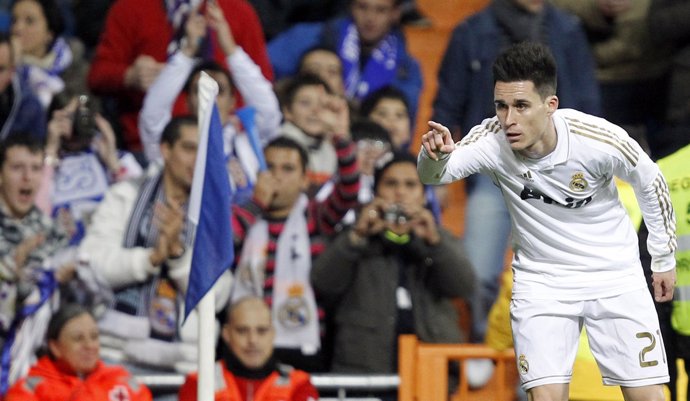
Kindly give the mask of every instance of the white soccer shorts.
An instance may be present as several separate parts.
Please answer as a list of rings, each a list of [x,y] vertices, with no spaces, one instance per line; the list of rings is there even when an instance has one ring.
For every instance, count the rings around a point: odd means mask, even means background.
[[[657,316],[651,296],[646,288],[642,289],[612,297],[582,301],[536,300],[519,299],[511,301],[511,316],[517,366],[524,390],[546,384],[569,383],[572,375],[572,367],[575,360],[580,332],[583,324],[586,329],[591,350],[600,368],[604,384],[636,387],[669,382],[668,368]]]

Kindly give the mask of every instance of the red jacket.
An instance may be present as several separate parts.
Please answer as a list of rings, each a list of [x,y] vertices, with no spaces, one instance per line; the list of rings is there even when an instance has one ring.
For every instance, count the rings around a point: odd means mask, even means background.
[[[148,388],[137,382],[124,368],[117,366],[110,366],[99,362],[95,370],[84,379],[62,370],[50,357],[43,357],[30,370],[28,376],[15,383],[6,394],[5,401],[144,401],[152,401],[152,395]]]
[[[222,376],[224,383],[214,383],[216,389],[214,397],[215,401],[316,401],[319,397],[316,388],[311,384],[309,376],[306,372],[300,370],[292,369],[287,372],[281,372],[275,371],[264,379],[252,380],[234,376],[225,366],[224,362],[216,362],[216,381]],[[196,373],[189,375],[179,392],[179,401],[197,401],[197,394],[198,378]]]
[[[167,58],[167,47],[173,35],[173,29],[168,21],[162,0],[118,0],[111,6],[88,75],[88,87],[98,95],[114,96],[118,99],[119,115],[127,150],[142,150],[138,132],[138,114],[142,105],[144,93],[138,90],[126,89],[124,85],[125,71],[138,56],[143,54],[148,55],[163,63]],[[263,74],[269,81],[274,78],[267,52],[262,29],[256,12],[246,0],[217,0],[227,19],[237,44],[248,54],[261,69]],[[225,66],[225,58],[219,46],[215,46],[214,59]]]

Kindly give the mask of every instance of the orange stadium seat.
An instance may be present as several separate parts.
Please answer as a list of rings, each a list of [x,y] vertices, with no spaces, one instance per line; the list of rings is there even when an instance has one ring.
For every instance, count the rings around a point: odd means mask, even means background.
[[[509,401],[514,399],[517,382],[517,374],[515,364],[514,350],[497,351],[480,344],[435,344],[419,342],[415,335],[401,335],[399,339],[399,375],[400,379],[399,396],[399,401],[448,401],[448,361],[459,361],[461,365],[458,390],[451,396],[451,401]],[[462,373],[465,368],[465,360],[473,358],[487,358],[493,360],[496,366],[492,377],[486,385],[478,389],[470,389],[468,382]]]

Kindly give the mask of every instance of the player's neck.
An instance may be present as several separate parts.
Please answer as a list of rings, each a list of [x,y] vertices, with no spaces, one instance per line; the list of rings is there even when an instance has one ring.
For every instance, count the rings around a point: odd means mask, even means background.
[[[535,143],[519,152],[521,154],[525,157],[532,159],[540,159],[552,153],[555,149],[558,141],[558,137],[555,126],[551,118],[548,123],[543,134],[538,139]]]

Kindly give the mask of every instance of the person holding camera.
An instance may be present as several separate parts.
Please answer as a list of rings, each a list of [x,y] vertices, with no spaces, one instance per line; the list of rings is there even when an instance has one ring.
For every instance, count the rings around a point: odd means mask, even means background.
[[[70,235],[70,245],[78,245],[84,235],[85,227],[91,215],[111,184],[129,178],[137,177],[142,174],[142,169],[131,153],[119,151],[116,146],[115,134],[110,124],[95,109],[92,101],[88,95],[64,91],[53,97],[48,112],[47,137],[45,149],[44,178],[38,202],[40,207],[44,212],[57,218]]]
[[[387,154],[379,160],[374,172],[374,199],[362,208],[353,227],[339,234],[316,261],[311,272],[312,285],[327,307],[331,307],[335,324],[332,371],[352,373],[384,373],[397,371],[397,339],[400,334],[415,334],[424,342],[460,342],[466,339],[466,333],[462,333],[458,321],[458,313],[451,302],[452,298],[467,298],[471,296],[476,283],[474,272],[458,239],[437,224],[431,212],[425,205],[424,188],[417,174],[415,157],[406,153]]]

